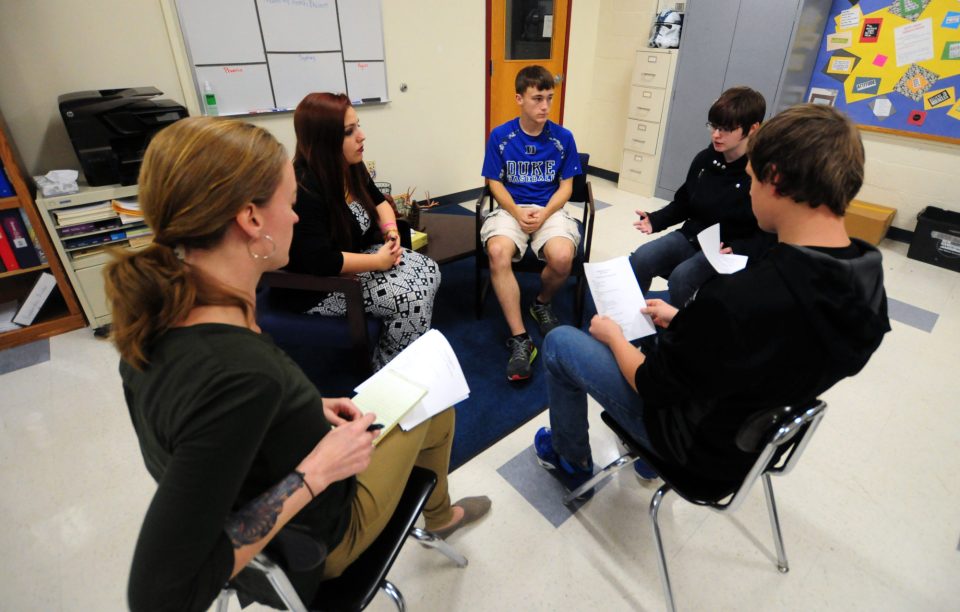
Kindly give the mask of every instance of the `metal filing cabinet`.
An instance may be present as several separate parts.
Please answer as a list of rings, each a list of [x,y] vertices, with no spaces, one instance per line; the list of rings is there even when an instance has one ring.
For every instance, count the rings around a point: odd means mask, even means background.
[[[676,49],[644,49],[637,52],[631,82],[621,165],[618,188],[644,196],[653,196],[660,163],[665,122],[667,118],[676,64]]]

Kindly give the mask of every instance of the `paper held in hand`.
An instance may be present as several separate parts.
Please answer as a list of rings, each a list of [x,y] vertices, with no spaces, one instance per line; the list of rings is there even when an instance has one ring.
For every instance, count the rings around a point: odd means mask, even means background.
[[[697,236],[701,249],[711,266],[720,274],[731,274],[746,268],[748,256],[729,253],[720,253],[721,246],[720,235],[720,228],[719,223],[711,226],[699,232]]]
[[[651,317],[642,313],[641,309],[646,307],[646,302],[631,267],[627,255],[598,263],[585,263],[584,267],[589,286],[599,314],[613,319],[621,328],[626,338],[630,341],[656,333]]]
[[[396,375],[426,390],[426,394],[398,419],[402,430],[408,431],[434,415],[469,397],[470,391],[455,353],[446,338],[437,330],[430,330],[410,345],[382,369],[357,387],[358,396],[364,394],[372,386],[389,388]],[[377,414],[379,423],[382,410],[376,406],[362,407],[365,412],[370,409]]]
[[[354,403],[358,406],[363,413],[374,412],[376,416],[376,423],[384,425],[374,442],[376,446],[392,429],[427,393],[427,388],[410,381],[398,373],[392,371],[384,370],[375,377],[368,380],[371,384],[365,385],[362,391],[352,398]]]

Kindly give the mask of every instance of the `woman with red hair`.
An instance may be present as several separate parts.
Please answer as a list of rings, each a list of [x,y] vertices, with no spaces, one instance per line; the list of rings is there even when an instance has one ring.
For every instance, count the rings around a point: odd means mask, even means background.
[[[377,370],[430,328],[434,297],[441,281],[438,265],[427,257],[401,247],[394,209],[373,182],[363,160],[365,135],[349,99],[343,94],[311,93],[302,100],[293,115],[297,142],[294,164],[298,185],[296,209],[301,221],[295,228],[288,270],[325,276],[349,273],[358,275],[362,282],[366,312],[385,321],[374,357],[374,365]],[[344,295],[331,292],[319,302],[290,304],[295,308],[312,314],[343,315],[346,310]]]

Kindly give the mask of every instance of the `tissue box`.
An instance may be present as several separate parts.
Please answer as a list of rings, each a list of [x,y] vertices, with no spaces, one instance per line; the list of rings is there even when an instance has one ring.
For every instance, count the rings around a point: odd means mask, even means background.
[[[44,197],[51,197],[75,193],[79,191],[77,182],[79,171],[71,170],[53,170],[42,176],[33,176],[38,188]]]
[[[896,213],[896,209],[857,200],[853,200],[848,207],[844,216],[844,222],[848,235],[861,239],[874,245],[878,245],[884,238]]]

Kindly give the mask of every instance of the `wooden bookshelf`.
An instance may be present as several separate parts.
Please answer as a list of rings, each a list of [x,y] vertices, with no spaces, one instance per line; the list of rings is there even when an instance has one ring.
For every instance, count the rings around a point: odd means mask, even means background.
[[[0,210],[20,209],[33,228],[36,240],[46,257],[47,263],[29,268],[6,271],[0,274],[0,303],[15,300],[21,303],[30,291],[38,275],[47,270],[56,278],[57,286],[32,324],[15,330],[0,332],[0,350],[6,349],[81,328],[86,325],[80,305],[39,214],[34,200],[24,178],[23,168],[2,115],[0,112],[0,160],[16,195],[12,197],[0,198]]]

